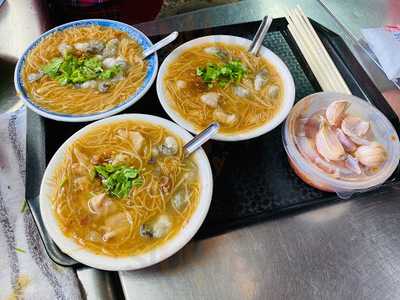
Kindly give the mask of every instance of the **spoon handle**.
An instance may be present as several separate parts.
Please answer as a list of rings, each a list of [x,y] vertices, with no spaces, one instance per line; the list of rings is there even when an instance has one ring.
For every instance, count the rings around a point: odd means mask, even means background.
[[[172,42],[177,38],[179,32],[175,31],[173,32],[163,39],[159,41],[155,44],[143,52],[143,58],[145,58],[152,54],[161,48],[167,45]]]
[[[268,31],[270,26],[271,26],[273,19],[271,16],[265,16],[262,21],[262,22],[259,27],[248,50],[248,52],[249,52],[254,55],[257,56],[265,36]]]
[[[216,134],[220,127],[218,123],[214,122],[213,122],[205,129],[197,135],[191,140],[186,144],[185,144],[183,148],[185,158],[189,156],[199,148],[213,136]]]

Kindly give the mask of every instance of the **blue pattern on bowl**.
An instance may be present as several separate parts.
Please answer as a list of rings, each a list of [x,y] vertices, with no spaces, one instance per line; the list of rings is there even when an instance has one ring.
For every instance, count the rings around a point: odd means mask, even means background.
[[[150,87],[154,80],[158,67],[158,58],[156,53],[146,58],[148,65],[146,76],[141,86],[136,90],[134,94],[128,97],[125,101],[106,111],[87,114],[73,114],[75,115],[59,113],[47,110],[34,103],[29,97],[25,89],[22,77],[22,72],[28,55],[40,42],[54,33],[75,27],[99,26],[108,27],[125,32],[141,46],[145,50],[153,45],[151,41],[139,30],[131,26],[118,21],[103,19],[85,19],[64,24],[54,28],[44,33],[37,39],[27,48],[18,62],[15,71],[14,79],[16,88],[20,95],[23,98],[38,110],[46,114],[67,118],[71,120],[85,117],[95,117],[90,120],[102,118],[99,115],[105,114],[111,115],[120,111],[122,107],[126,108],[138,101]],[[94,116],[99,116],[98,118]]]

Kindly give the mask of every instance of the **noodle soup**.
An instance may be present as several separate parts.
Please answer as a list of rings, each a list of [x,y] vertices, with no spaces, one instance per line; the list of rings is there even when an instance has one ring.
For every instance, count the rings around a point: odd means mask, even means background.
[[[106,111],[124,102],[139,89],[144,82],[148,68],[148,63],[142,59],[142,48],[137,41],[130,37],[128,33],[109,27],[93,25],[89,26],[72,26],[63,30],[57,30],[47,36],[30,51],[26,58],[22,73],[23,86],[29,99],[35,104],[51,112],[73,115],[84,115]]]
[[[171,106],[180,116],[191,124],[198,131],[204,128],[214,121],[220,122],[221,127],[220,132],[223,134],[232,135],[253,130],[264,125],[273,119],[282,108],[285,91],[283,81],[275,66],[263,56],[255,56],[249,53],[244,46],[240,45],[221,42],[203,43],[199,42],[192,47],[183,48],[177,56],[169,62],[161,79],[166,98]]]
[[[183,141],[178,136],[161,126],[143,121],[124,120],[94,126],[68,146],[61,164],[57,166],[51,178],[53,189],[50,199],[53,213],[62,232],[65,236],[72,239],[82,247],[94,253],[114,257],[138,255],[154,249],[174,238],[190,220],[199,203],[201,181],[197,164],[193,158],[183,158],[182,149]]]

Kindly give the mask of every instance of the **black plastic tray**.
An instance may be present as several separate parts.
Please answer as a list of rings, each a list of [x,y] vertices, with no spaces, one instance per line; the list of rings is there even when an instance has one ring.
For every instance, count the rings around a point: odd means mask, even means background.
[[[289,166],[281,138],[281,125],[271,132],[253,140],[231,143],[211,141],[206,144],[205,148],[213,169],[214,183],[214,192],[209,214],[195,238],[205,238],[235,228],[258,222],[289,211],[337,200],[336,195],[319,191],[305,184],[297,177]],[[57,122],[42,118],[29,111],[28,116],[27,145],[27,188],[26,197],[31,207],[37,206],[40,182],[45,166],[56,150],[67,138],[86,124],[77,124]],[[326,48],[353,94],[369,101],[384,113],[393,124],[398,133],[400,128],[399,120],[340,37],[317,23],[312,23]],[[272,50],[286,63],[294,78],[296,87],[296,101],[307,95],[321,90],[319,85],[287,28],[286,19],[275,19],[264,41],[264,45]],[[179,39],[158,53],[160,62],[176,47],[186,41],[201,36],[216,34],[227,34],[241,36],[251,39],[260,22],[246,23],[179,33]],[[152,114],[168,118],[158,101],[154,84],[148,93],[137,103],[122,113],[132,112]],[[58,263],[70,266],[74,261],[69,262],[59,258],[48,238],[44,236],[45,243],[50,257]],[[391,177],[391,182],[399,180],[398,172]],[[158,41],[162,36],[149,37],[154,41]],[[40,216],[36,215],[36,221],[40,222]]]

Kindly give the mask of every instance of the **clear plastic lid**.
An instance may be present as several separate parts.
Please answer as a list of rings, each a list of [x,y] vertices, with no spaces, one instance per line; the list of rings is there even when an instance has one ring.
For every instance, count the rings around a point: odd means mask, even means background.
[[[355,96],[330,92],[322,92],[306,96],[294,106],[285,123],[282,134],[284,146],[294,171],[307,183],[319,189],[327,191],[336,192],[340,198],[349,198],[354,192],[363,192],[373,188],[377,187],[386,181],[396,169],[399,163],[400,155],[400,145],[398,136],[394,128],[388,119],[377,109],[367,102]],[[346,112],[349,115],[358,117],[370,123],[370,129],[376,141],[384,146],[387,153],[386,159],[382,164],[377,171],[370,175],[356,180],[349,180],[341,178],[336,178],[324,172],[308,159],[303,154],[299,149],[299,138],[296,132],[297,120],[307,118],[318,112],[325,110],[329,104],[338,100],[345,100],[352,103]]]

